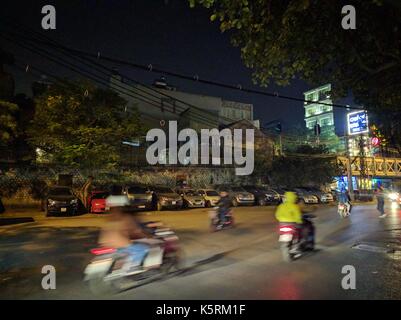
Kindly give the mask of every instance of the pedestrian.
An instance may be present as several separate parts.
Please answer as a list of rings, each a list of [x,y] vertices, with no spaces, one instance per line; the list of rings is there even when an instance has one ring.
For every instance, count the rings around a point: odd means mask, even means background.
[[[384,187],[380,185],[377,189],[376,191],[377,203],[377,209],[380,213],[380,218],[384,218],[387,215],[384,210],[385,200]]]

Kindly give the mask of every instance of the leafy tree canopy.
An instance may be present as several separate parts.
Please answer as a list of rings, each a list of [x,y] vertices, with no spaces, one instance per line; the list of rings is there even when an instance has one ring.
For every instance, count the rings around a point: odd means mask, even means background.
[[[221,31],[230,33],[233,44],[240,48],[244,64],[252,69],[255,82],[261,85],[267,85],[272,81],[280,85],[288,85],[294,77],[299,77],[314,85],[319,85],[330,82],[333,88],[334,97],[346,96],[351,89],[357,103],[378,114],[377,120],[385,125],[388,135],[400,138],[395,142],[401,145],[401,6],[399,1],[376,0],[330,1],[301,0],[189,0],[191,7],[198,3],[212,10],[210,20],[219,22]],[[343,6],[352,4],[356,10],[356,30],[344,30],[341,25],[342,17],[341,10]]]
[[[15,104],[4,100],[0,100],[0,146],[8,145],[18,135],[16,115],[19,107]]]
[[[54,161],[70,165],[90,167],[113,167],[120,161],[122,140],[131,139],[141,134],[143,129],[136,111],[132,111],[126,108],[126,101],[110,90],[99,88],[88,82],[64,82],[54,84],[43,94],[36,99],[36,112],[29,132],[31,144],[36,148],[40,148],[49,157]]]
[[[340,175],[340,171],[333,157],[328,156],[328,151],[324,146],[312,147],[309,145],[298,146],[295,154],[285,157],[281,157],[274,160],[269,174],[271,183],[275,185],[288,187],[290,188],[309,185],[318,186],[324,185],[333,182],[333,177]],[[327,155],[327,157],[322,157],[322,155]]]

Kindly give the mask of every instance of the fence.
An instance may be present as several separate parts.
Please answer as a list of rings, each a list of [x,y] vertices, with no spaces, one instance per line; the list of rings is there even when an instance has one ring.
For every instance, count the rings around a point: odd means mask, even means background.
[[[39,201],[43,196],[44,191],[47,186],[56,185],[60,174],[68,174],[73,176],[73,189],[77,192],[81,189],[84,183],[90,175],[94,177],[94,185],[103,186],[115,184],[134,184],[163,185],[171,187],[175,187],[178,180],[184,178],[191,187],[197,188],[210,186],[216,184],[246,184],[255,182],[256,177],[248,176],[236,176],[233,167],[196,167],[192,166],[174,167],[161,167],[122,168],[117,170],[103,170],[94,168],[86,169],[69,168],[61,166],[23,166],[1,169],[0,174],[0,196],[4,198],[27,203]]]

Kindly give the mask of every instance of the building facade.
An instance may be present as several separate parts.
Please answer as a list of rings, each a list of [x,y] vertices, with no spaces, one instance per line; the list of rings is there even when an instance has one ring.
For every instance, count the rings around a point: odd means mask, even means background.
[[[216,97],[189,93],[177,90],[176,88],[167,84],[164,78],[156,80],[152,86],[145,86],[137,84],[128,84],[120,75],[116,73],[110,78],[110,88],[119,92],[122,97],[128,101],[128,108],[132,107],[136,109],[145,123],[150,127],[160,127],[160,122],[164,123],[171,120],[177,120],[179,128],[191,128],[195,130],[216,128],[240,120],[248,120],[258,127],[260,122],[253,120],[253,105],[251,104],[225,100],[220,97]]]
[[[305,114],[305,123],[307,129],[313,130],[316,124],[319,124],[321,128],[322,134],[334,135],[335,133],[334,118],[333,107],[326,104],[332,104],[331,95],[331,87],[330,83],[325,85],[308,91],[304,93],[304,97],[306,101],[304,102]]]

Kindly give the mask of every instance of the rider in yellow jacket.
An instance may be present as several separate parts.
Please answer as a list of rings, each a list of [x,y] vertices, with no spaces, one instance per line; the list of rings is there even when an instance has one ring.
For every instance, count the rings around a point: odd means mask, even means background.
[[[275,215],[277,220],[281,223],[283,222],[290,223],[302,224],[302,213],[300,208],[298,204],[296,204],[297,199],[297,195],[293,192],[286,192],[284,196],[285,196],[285,200],[284,203],[280,204],[277,208]]]

